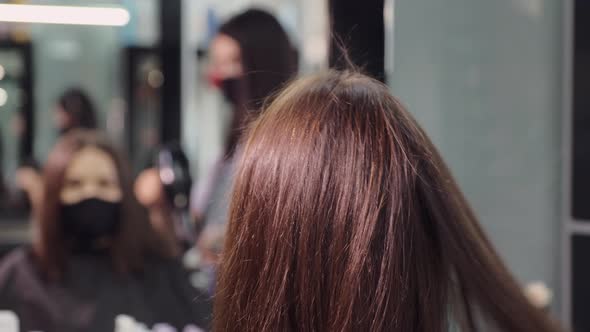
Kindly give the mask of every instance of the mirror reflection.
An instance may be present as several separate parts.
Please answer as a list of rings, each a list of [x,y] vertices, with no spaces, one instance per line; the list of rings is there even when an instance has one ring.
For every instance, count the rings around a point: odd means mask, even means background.
[[[590,302],[590,289],[586,285],[589,234],[584,164],[588,164],[586,93],[588,5],[579,0],[518,0],[502,2],[387,0],[0,0],[0,331],[57,332],[348,330],[469,331],[478,327],[524,331],[590,330],[585,309]]]

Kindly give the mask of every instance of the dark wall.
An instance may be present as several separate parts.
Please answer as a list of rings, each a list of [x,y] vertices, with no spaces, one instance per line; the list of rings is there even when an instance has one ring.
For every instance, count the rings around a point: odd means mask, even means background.
[[[164,78],[164,82],[162,88],[162,117],[161,122],[162,128],[161,136],[163,142],[176,141],[180,140],[181,120],[181,16],[181,0],[161,0],[160,33],[161,39],[160,43],[162,71]]]
[[[383,16],[384,0],[367,0],[363,1],[353,0],[330,0],[329,5],[331,32],[329,63],[332,68],[342,69],[348,67],[346,58],[343,54],[343,46],[347,51],[351,62],[362,69],[365,73],[385,82],[384,54],[385,50],[384,39],[384,21]]]

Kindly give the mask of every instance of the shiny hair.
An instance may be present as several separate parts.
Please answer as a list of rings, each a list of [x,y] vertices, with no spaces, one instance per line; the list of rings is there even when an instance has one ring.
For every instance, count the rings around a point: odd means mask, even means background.
[[[492,326],[502,331],[558,331],[557,327],[544,312],[532,306],[497,254],[434,146],[412,117],[381,83],[355,72],[329,72],[298,81],[283,91],[252,125],[243,142],[232,196],[228,234],[221,261],[214,313],[214,331],[386,331],[443,332],[454,326],[462,331],[488,330]]]
[[[234,39],[239,44],[244,75],[245,100],[243,105],[236,105],[233,122],[231,126],[226,152],[232,153],[239,139],[242,128],[248,120],[256,115],[267,98],[280,89],[297,74],[298,66],[297,53],[287,34],[279,22],[272,14],[260,9],[249,9],[231,18],[220,27],[218,32]],[[253,115],[245,112],[255,113]]]
[[[172,250],[165,245],[155,234],[151,228],[145,212],[138,204],[131,190],[131,179],[127,164],[116,150],[104,136],[94,131],[78,129],[63,135],[50,153],[43,172],[44,188],[43,200],[37,216],[37,227],[38,233],[34,240],[33,248],[41,269],[49,278],[55,279],[60,277],[67,265],[67,261],[70,254],[67,239],[65,239],[61,222],[61,212],[60,193],[63,187],[66,169],[78,152],[87,147],[94,147],[107,154],[114,161],[123,194],[121,212],[121,227],[110,249],[114,268],[121,273],[128,273],[142,268],[145,255],[152,254],[167,257],[172,255]]]

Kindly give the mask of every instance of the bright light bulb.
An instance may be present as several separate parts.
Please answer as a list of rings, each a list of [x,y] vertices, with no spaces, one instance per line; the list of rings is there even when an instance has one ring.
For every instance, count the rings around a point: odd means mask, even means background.
[[[124,26],[130,21],[130,14],[126,9],[120,8],[94,7],[68,6],[30,5],[8,4],[0,4],[0,21],[11,22],[36,23],[57,24],[86,25],[113,26]]]

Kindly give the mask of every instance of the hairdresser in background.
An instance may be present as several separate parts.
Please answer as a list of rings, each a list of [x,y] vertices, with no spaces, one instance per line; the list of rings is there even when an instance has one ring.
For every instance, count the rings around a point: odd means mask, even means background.
[[[395,331],[428,332],[468,331],[552,332],[560,330],[544,312],[530,304],[483,232],[468,204],[433,145],[411,116],[389,92],[388,87],[363,75],[350,72],[331,72],[296,82],[282,93],[254,123],[245,139],[236,169],[236,179],[231,201],[229,228],[220,268],[214,311],[214,331]]]
[[[92,131],[71,130],[60,139],[48,157],[43,174],[44,188],[41,207],[36,218],[36,229],[32,247],[17,250],[7,256],[0,265],[0,310],[11,310],[19,317],[22,331],[69,332],[113,331],[116,315],[124,314],[150,326],[157,323],[167,323],[179,329],[192,324],[207,327],[208,306],[190,285],[180,265],[172,258],[172,248],[153,232],[145,215],[133,196],[127,166],[106,139]]]
[[[228,197],[232,180],[234,154],[244,128],[249,121],[257,116],[264,102],[274,93],[280,90],[288,81],[296,76],[298,67],[297,53],[285,31],[275,17],[263,10],[251,9],[229,19],[220,27],[216,36],[212,41],[209,52],[210,58],[209,79],[211,84],[219,88],[230,105],[232,112],[230,124],[225,137],[225,146],[208,177],[198,182],[193,191],[191,199],[192,211],[196,223],[203,231],[199,246],[212,263],[222,244],[227,219]],[[141,201],[148,206],[156,206],[160,201],[153,193],[158,182],[154,171],[148,171],[153,175],[143,174],[144,183],[139,183],[139,195],[147,198]]]
[[[221,26],[217,35],[213,40],[210,47],[211,66],[209,70],[210,82],[219,87],[232,109],[232,118],[225,142],[225,148],[209,178],[198,186],[193,197],[193,212],[198,222],[204,225],[203,237],[199,240],[203,250],[213,255],[208,256],[214,259],[222,245],[228,218],[229,196],[233,179],[234,155],[243,131],[248,122],[256,118],[262,106],[275,93],[285,86],[288,81],[297,75],[297,54],[285,31],[272,15],[262,10],[250,9],[230,19]]]

